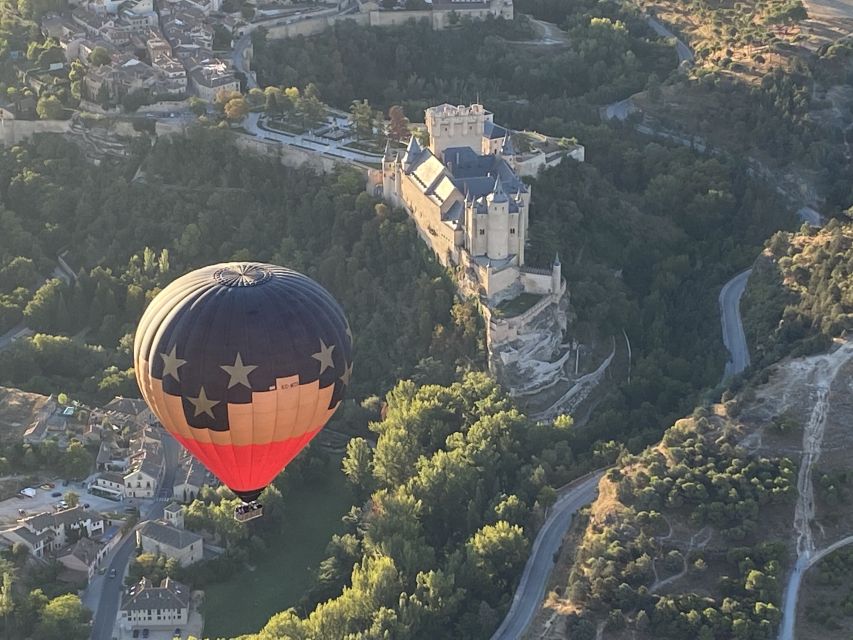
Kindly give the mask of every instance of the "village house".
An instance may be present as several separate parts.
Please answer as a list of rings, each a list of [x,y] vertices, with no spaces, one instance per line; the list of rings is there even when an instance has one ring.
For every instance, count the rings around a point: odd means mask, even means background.
[[[163,477],[165,469],[165,465],[162,450],[162,446],[158,440],[145,440],[144,434],[137,449],[130,456],[131,460],[128,468],[124,475],[125,496],[133,498],[153,498],[157,493],[159,484]]]
[[[190,70],[191,90],[200,98],[211,103],[220,91],[239,91],[240,85],[229,64],[219,59],[214,58],[204,60]]]
[[[187,566],[201,560],[203,556],[203,539],[197,534],[183,529],[183,507],[173,503],[164,510],[165,521],[147,521],[137,532],[137,545],[145,552],[157,555],[162,554],[169,558],[177,560],[181,566]]]
[[[118,500],[122,499],[124,495],[125,485],[125,480],[123,475],[119,473],[111,471],[107,471],[99,473],[90,485],[90,489],[92,493]]]
[[[155,628],[160,627],[167,629],[179,627],[186,624],[188,619],[191,595],[188,587],[169,578],[164,579],[159,586],[154,586],[147,578],[143,578],[128,590],[122,601],[119,617],[119,625],[125,630],[130,631],[137,628]]]
[[[197,498],[202,487],[213,483],[213,477],[201,463],[192,456],[188,456],[182,463],[176,473],[172,496],[175,500],[187,504],[191,502]]]
[[[90,512],[79,506],[51,513],[45,512],[21,519],[19,526],[0,534],[13,544],[19,542],[25,545],[33,556],[43,558],[50,552],[60,550],[73,539],[102,535],[105,531],[105,522],[99,514]]]

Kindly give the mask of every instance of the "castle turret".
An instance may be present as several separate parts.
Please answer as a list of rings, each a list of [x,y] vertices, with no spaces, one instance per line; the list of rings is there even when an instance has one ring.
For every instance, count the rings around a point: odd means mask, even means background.
[[[506,258],[509,252],[508,248],[510,232],[509,227],[509,199],[502,187],[500,176],[497,176],[492,192],[487,196],[488,214],[487,247],[488,258],[497,260]]]
[[[552,267],[552,292],[555,297],[559,296],[561,288],[561,264],[558,252],[557,252]]]
[[[382,179],[383,197],[390,199],[395,204],[399,205],[399,198],[397,174],[398,166],[398,160],[397,153],[390,148],[390,142],[386,142],[385,150],[382,162]]]

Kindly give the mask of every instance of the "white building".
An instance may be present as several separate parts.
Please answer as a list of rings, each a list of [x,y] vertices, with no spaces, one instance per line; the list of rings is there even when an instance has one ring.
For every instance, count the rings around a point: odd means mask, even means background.
[[[141,628],[155,628],[172,629],[185,625],[188,619],[191,595],[188,587],[169,578],[164,579],[159,587],[155,586],[145,577],[138,583],[130,588],[123,598],[119,614],[119,625],[126,630]]]

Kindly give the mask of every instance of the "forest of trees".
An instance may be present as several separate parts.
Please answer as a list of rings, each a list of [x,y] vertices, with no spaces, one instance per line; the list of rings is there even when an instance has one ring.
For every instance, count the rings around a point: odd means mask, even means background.
[[[743,300],[744,325],[756,370],[790,353],[800,355],[826,349],[833,338],[853,329],[853,224],[848,220],[832,219],[821,229],[804,226],[798,233],[780,232],[768,240],[765,251],[756,263]]]
[[[779,620],[780,581],[787,556],[786,537],[781,531],[779,537],[760,524],[777,505],[788,508],[795,493],[796,466],[787,458],[754,457],[737,446],[737,433],[701,408],[690,418],[679,421],[667,431],[660,445],[637,456],[624,456],[604,481],[613,488],[602,490],[615,500],[604,502],[599,508],[605,510],[591,519],[569,578],[568,597],[584,606],[583,613],[570,620],[571,638],[582,640],[595,638],[594,618],[604,618],[609,629],[620,629],[628,625],[662,639],[739,640],[769,640]],[[661,577],[682,574],[688,577],[706,574],[719,578],[703,583],[705,595],[697,595],[689,585],[683,594],[676,583],[661,596],[651,589]],[[685,527],[696,535],[684,537]],[[696,543],[706,535],[706,546]]]
[[[0,383],[50,394],[59,388],[81,399],[104,400],[116,394],[137,395],[131,366],[132,332],[146,304],[166,282],[199,265],[232,259],[250,259],[284,264],[313,276],[343,304],[354,332],[357,369],[352,382],[355,398],[384,393],[400,378],[449,383],[457,368],[482,368],[482,327],[474,305],[453,300],[454,284],[419,241],[404,213],[390,208],[365,193],[362,175],[345,170],[325,177],[306,170],[285,169],[275,162],[236,152],[224,131],[198,129],[186,137],[161,141],[144,157],[147,183],[132,183],[133,163],[93,166],[84,161],[77,147],[57,137],[39,137],[31,143],[0,151],[0,193],[4,206],[0,214],[4,232],[0,238],[0,273],[4,273],[0,304],[5,329],[21,319],[38,334],[0,352]],[[80,266],[76,282],[70,286],[53,279],[40,284],[55,266],[55,255],[67,249],[69,262]]]
[[[764,241],[774,230],[794,223],[770,186],[749,178],[741,162],[725,157],[703,156],[683,147],[654,143],[630,131],[598,127],[586,129],[583,140],[588,150],[586,163],[566,162],[541,174],[532,185],[530,263],[543,263],[559,251],[577,319],[576,330],[586,325],[604,334],[620,334],[623,328],[631,340],[635,358],[630,383],[623,384],[591,416],[589,432],[601,439],[618,438],[635,451],[658,439],[666,425],[693,410],[700,390],[718,385],[725,358],[720,332],[717,297],[721,284],[751,263]]]
[[[366,100],[385,111],[394,104],[402,105],[408,117],[421,122],[424,108],[444,102],[467,103],[478,97],[496,116],[496,120],[508,126],[541,130],[556,136],[576,135],[566,124],[576,120],[597,122],[597,105],[623,98],[645,87],[651,74],[664,78],[676,65],[671,46],[656,38],[636,11],[621,3],[584,0],[563,11],[569,38],[566,49],[512,44],[508,41],[531,39],[535,34],[524,17],[513,21],[499,19],[475,23],[464,20],[458,29],[435,31],[426,23],[412,23],[393,28],[366,28],[347,21],[318,36],[266,41],[262,34],[255,38],[253,65],[262,84],[305,86],[314,82],[326,102],[347,110],[353,100]]]
[[[452,637],[460,640],[489,637],[504,614],[544,509],[557,498],[553,488],[615,458],[616,449],[610,445],[580,459],[572,451],[574,435],[570,419],[563,418],[550,425],[533,424],[516,410],[494,381],[479,373],[471,373],[450,386],[418,385],[403,380],[388,394],[384,420],[370,425],[379,438],[373,449],[361,438],[350,441],[343,467],[361,500],[344,519],[346,531],[334,537],[328,548],[329,557],[320,565],[317,584],[301,607],[305,614],[292,610],[275,615],[254,639],[259,640],[325,640],[383,638],[406,640]]]

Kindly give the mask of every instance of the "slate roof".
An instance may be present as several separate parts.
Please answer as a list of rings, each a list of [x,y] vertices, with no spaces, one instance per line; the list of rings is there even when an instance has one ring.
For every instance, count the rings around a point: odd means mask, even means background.
[[[140,399],[126,398],[121,396],[117,396],[102,408],[106,411],[114,411],[132,416],[136,416],[146,410],[147,406],[144,401]]]
[[[21,522],[25,525],[37,530],[42,530],[51,527],[65,526],[77,524],[90,519],[96,521],[100,517],[94,516],[84,510],[82,506],[77,506],[52,513],[46,512],[41,513],[22,519]]]
[[[165,507],[164,508],[164,512],[179,512],[183,507],[175,502],[171,502]]]
[[[484,124],[484,136],[489,139],[505,138],[508,134],[508,130],[501,126],[487,120]]]
[[[158,587],[154,587],[147,578],[144,578],[130,589],[123,600],[121,608],[126,611],[156,609],[180,609],[189,607],[190,591],[187,586],[168,578],[164,579]]]
[[[59,556],[73,556],[82,562],[87,566],[91,566],[96,560],[101,547],[98,543],[86,537],[82,537],[72,546],[63,551]]]
[[[19,526],[12,529],[5,531],[4,534],[10,534],[15,535],[27,541],[31,546],[36,547],[42,541],[52,537],[51,533],[36,534],[31,531],[25,526]]]
[[[177,549],[183,549],[201,540],[201,536],[192,532],[182,529],[178,529],[169,525],[156,521],[148,521],[140,529],[140,535],[147,537],[161,544]]]
[[[124,484],[124,478],[122,474],[114,472],[103,472],[98,475],[96,479],[102,479],[109,482],[116,483],[122,485]]]

